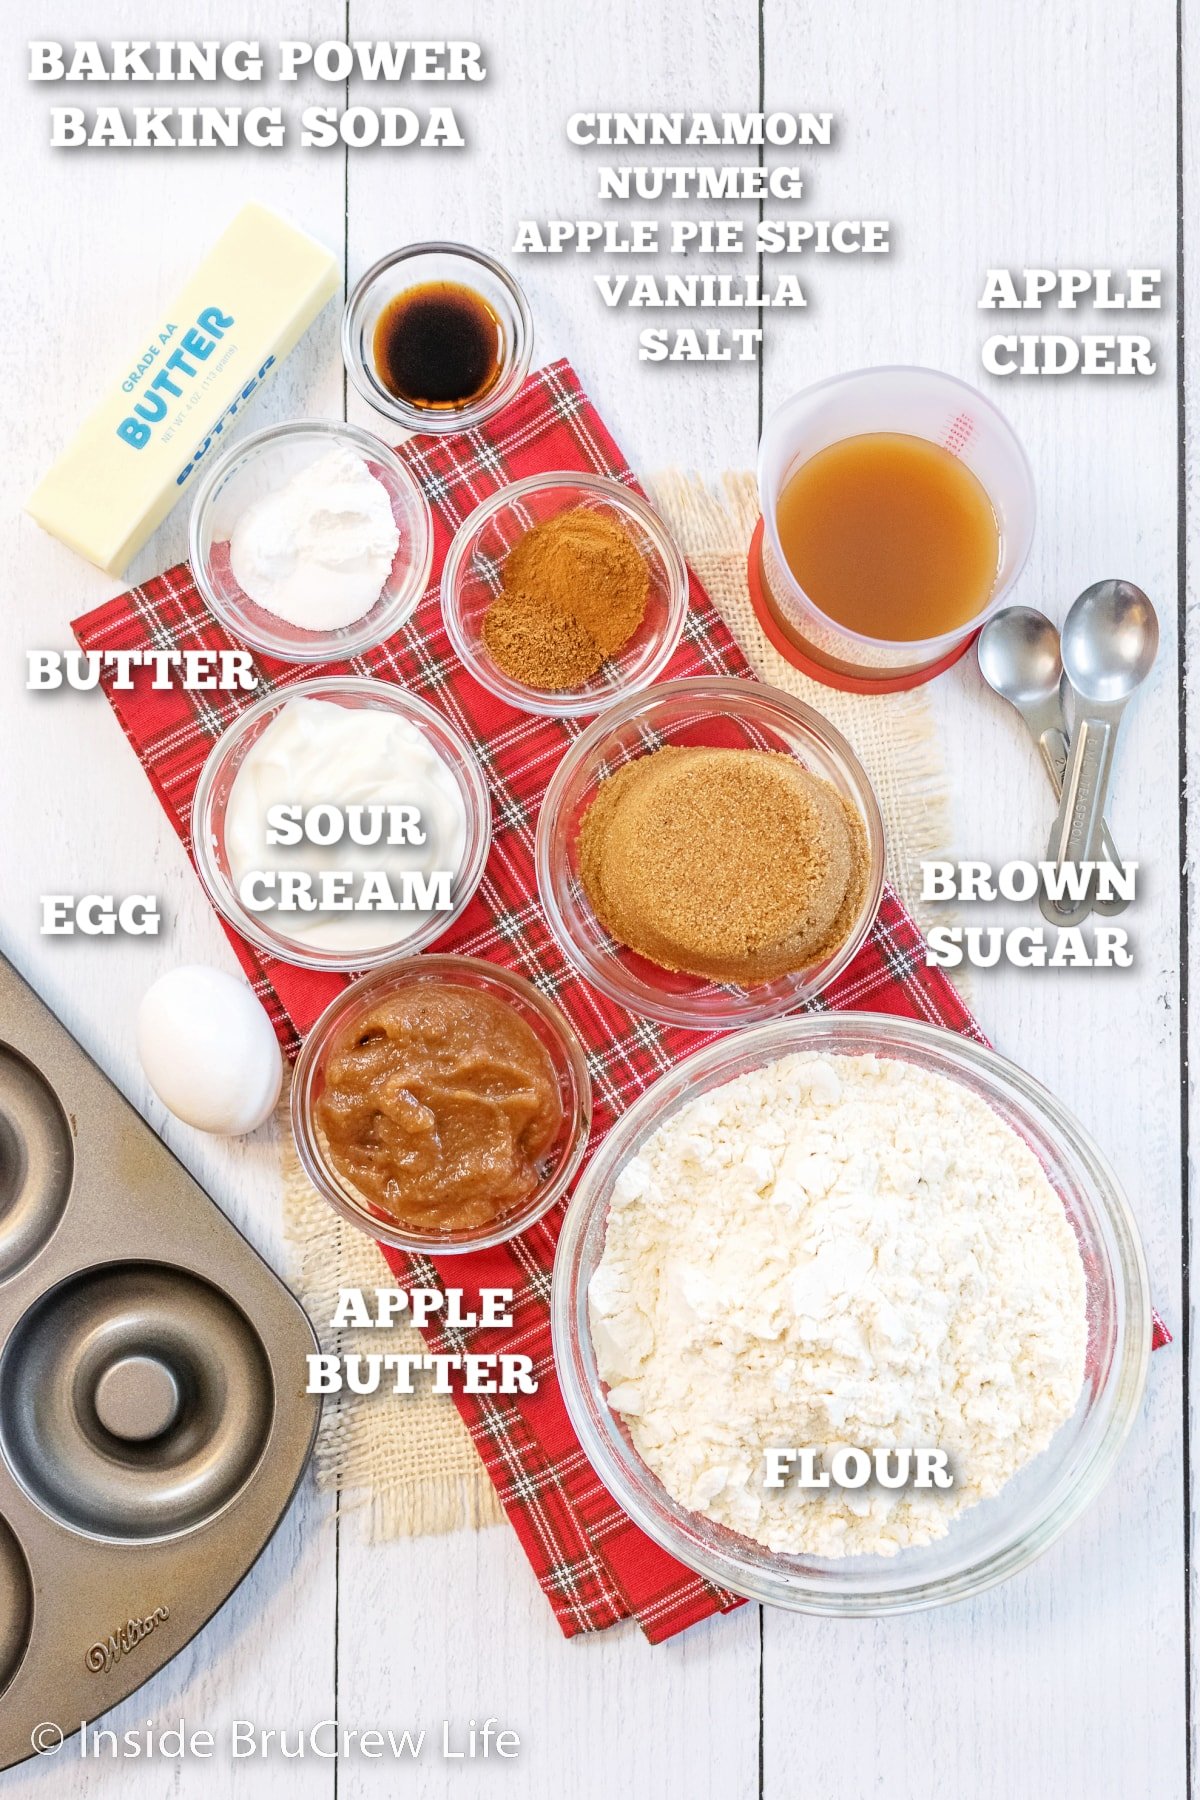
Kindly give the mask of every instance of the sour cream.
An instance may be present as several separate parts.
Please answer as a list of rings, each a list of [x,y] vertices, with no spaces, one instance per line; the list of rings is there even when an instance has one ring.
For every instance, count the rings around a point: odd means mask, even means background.
[[[362,458],[340,444],[295,473],[282,485],[248,504],[235,521],[229,540],[230,571],[247,597],[265,610],[302,631],[333,631],[358,621],[374,606],[389,576],[401,540],[388,491]]]
[[[287,701],[251,747],[234,778],[224,819],[224,844],[231,878],[244,905],[274,930],[300,944],[342,952],[371,951],[410,938],[436,911],[449,909],[466,850],[467,812],[459,783],[439,751],[411,721],[379,708],[345,706],[329,700],[299,698]]]

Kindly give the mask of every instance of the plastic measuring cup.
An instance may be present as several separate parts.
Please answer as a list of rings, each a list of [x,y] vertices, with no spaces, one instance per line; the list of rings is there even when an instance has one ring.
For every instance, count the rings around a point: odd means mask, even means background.
[[[810,660],[837,675],[885,680],[913,676],[950,659],[1001,603],[1024,565],[1032,540],[1036,509],[1032,472],[1022,446],[1006,420],[976,388],[947,374],[910,365],[860,370],[816,383],[787,400],[767,420],[760,444],[758,476],[763,523],[762,576],[784,632]],[[776,519],[780,493],[795,470],[830,445],[851,437],[878,432],[903,433],[939,444],[967,464],[989,495],[999,529],[999,562],[990,597],[977,616],[940,637],[894,641],[864,636],[826,617],[792,574],[783,555]]]

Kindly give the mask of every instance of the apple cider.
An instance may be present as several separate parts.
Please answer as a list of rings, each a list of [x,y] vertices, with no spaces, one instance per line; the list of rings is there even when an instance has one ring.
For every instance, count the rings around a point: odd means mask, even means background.
[[[988,493],[970,469],[948,450],[927,439],[903,433],[881,432],[853,436],[829,445],[795,470],[781,490],[776,516],[780,544],[790,570],[813,605],[831,621],[862,636],[893,642],[922,641],[960,630],[984,610],[998,575],[1001,533]]]

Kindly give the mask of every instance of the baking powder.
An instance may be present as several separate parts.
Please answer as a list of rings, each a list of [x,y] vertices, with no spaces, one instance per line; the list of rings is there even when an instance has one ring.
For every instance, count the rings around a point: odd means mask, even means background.
[[[377,601],[390,572],[401,539],[387,490],[361,457],[340,444],[296,472],[278,488],[251,502],[236,520],[230,538],[230,569],[249,599],[299,629],[314,631],[338,630],[362,618]]]

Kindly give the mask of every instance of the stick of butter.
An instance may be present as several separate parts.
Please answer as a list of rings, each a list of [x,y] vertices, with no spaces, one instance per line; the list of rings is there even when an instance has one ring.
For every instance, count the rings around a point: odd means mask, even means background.
[[[169,512],[223,433],[271,370],[285,357],[340,285],[340,267],[324,247],[259,204],[242,208],[168,313],[138,347],[119,386],[94,411],[28,501],[26,511],[45,529],[108,573],[119,575]]]

